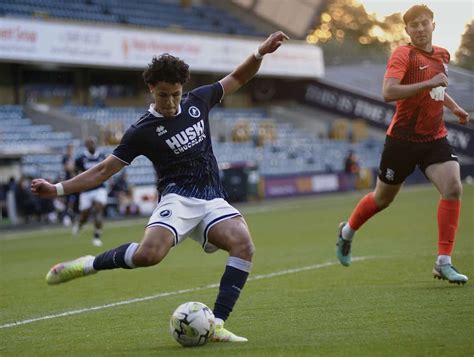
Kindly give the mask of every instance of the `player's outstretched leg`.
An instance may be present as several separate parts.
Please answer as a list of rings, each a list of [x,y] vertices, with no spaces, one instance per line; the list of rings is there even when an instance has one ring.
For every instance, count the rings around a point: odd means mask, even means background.
[[[215,331],[210,340],[214,342],[246,342],[249,340],[244,337],[238,336],[224,328],[224,322],[228,317],[240,295],[240,293],[244,286],[249,274],[251,266],[251,262],[237,257],[229,256],[225,271],[221,279],[218,297],[217,297],[214,309],[214,313],[216,317],[216,326]]]
[[[439,260],[434,266],[433,270],[433,274],[434,278],[438,279],[447,280],[451,283],[455,283],[459,285],[467,283],[468,279],[466,275],[459,273],[457,270],[450,262],[445,264],[438,264]]]
[[[343,236],[343,228],[349,223],[345,222],[341,222],[339,225],[338,232],[338,236],[336,246],[336,254],[337,258],[341,264],[345,266],[349,266],[351,263],[351,249],[352,239],[344,239]]]
[[[132,258],[139,245],[136,243],[128,243],[105,252],[95,257],[90,255],[78,258],[74,260],[64,262],[54,265],[49,271],[46,276],[46,282],[51,285],[63,283],[77,278],[93,274],[100,270],[106,270],[119,268],[130,269],[137,267],[132,263]]]
[[[363,197],[358,203],[350,215],[348,222],[342,222],[339,226],[339,230],[338,239],[336,245],[336,255],[341,264],[348,267],[351,263],[351,247],[352,239],[356,231],[368,220],[382,209],[386,207],[389,203],[382,207],[378,206],[375,200],[375,192],[370,192]],[[384,184],[378,179],[376,190],[380,191],[379,196],[383,197],[387,196],[391,199],[384,199],[389,202],[391,201],[398,191],[400,186],[393,188],[388,185]]]

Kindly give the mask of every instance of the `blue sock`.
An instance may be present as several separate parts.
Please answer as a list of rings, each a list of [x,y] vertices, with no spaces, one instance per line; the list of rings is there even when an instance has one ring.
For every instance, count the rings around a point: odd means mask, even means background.
[[[128,243],[118,247],[105,252],[95,257],[93,264],[94,270],[106,270],[120,268],[126,269],[130,269],[135,268],[132,259],[133,255],[138,247],[139,245],[136,243]]]
[[[224,321],[227,319],[240,295],[240,293],[244,286],[249,275],[251,264],[252,263],[236,257],[229,257],[224,274],[223,275],[220,282],[219,293],[216,300],[213,312],[216,318],[222,319]]]

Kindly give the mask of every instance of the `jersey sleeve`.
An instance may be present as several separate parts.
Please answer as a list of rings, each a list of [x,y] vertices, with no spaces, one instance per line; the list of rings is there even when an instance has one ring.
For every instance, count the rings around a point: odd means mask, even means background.
[[[447,74],[448,76],[448,66],[450,62],[450,55],[449,51],[443,48],[434,46],[435,49],[440,59],[444,66],[446,76]]]
[[[135,127],[131,126],[125,133],[120,143],[114,150],[112,153],[112,155],[121,161],[128,165],[130,165],[133,160],[138,156],[141,155],[138,135],[137,131]]]
[[[402,80],[408,68],[409,56],[409,51],[404,47],[398,47],[394,52],[390,58],[388,62],[387,67],[384,78],[394,78]]]
[[[199,87],[189,93],[194,95],[207,104],[210,109],[217,104],[221,102],[224,94],[222,85],[218,82],[212,84]]]

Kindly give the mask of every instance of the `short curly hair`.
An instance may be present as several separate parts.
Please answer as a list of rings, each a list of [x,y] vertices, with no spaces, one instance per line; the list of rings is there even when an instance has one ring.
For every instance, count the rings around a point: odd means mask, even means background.
[[[152,62],[148,66],[148,67],[142,74],[145,84],[154,86],[161,81],[173,84],[178,83],[182,84],[186,83],[190,76],[189,65],[180,59],[167,53],[165,53],[157,57],[153,57]]]
[[[427,6],[423,4],[421,5],[415,5],[410,8],[406,12],[403,16],[403,20],[406,26],[410,21],[411,21],[418,17],[419,16],[425,14],[432,20],[433,20],[434,16],[433,11]]]

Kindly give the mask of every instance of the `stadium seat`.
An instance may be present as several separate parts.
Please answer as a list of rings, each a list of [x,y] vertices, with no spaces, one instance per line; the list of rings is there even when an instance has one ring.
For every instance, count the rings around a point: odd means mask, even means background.
[[[96,22],[104,22],[122,24],[129,24],[157,28],[180,28],[191,31],[212,32],[235,34],[246,36],[261,36],[262,34],[257,30],[224,11],[213,6],[196,3],[189,7],[182,7],[179,2],[162,0],[148,1],[143,1],[136,3],[113,0],[79,0],[75,2],[70,1],[48,0],[0,0],[0,7],[3,11],[0,15],[5,16],[40,16]]]

